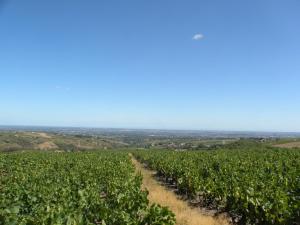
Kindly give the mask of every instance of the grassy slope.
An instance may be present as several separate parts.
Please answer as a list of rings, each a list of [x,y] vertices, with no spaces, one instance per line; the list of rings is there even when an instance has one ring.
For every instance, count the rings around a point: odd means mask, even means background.
[[[105,139],[98,137],[85,136],[77,135],[66,135],[42,133],[30,132],[0,132],[0,151],[14,151],[27,149],[44,150],[58,150],[73,151],[80,150],[103,149],[107,149],[124,147],[127,145],[117,140],[107,138]]]

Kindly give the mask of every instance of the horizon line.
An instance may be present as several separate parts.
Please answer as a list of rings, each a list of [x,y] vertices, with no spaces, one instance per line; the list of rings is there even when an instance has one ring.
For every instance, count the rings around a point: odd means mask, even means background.
[[[28,127],[37,128],[67,128],[94,129],[104,129],[125,130],[134,130],[165,131],[180,131],[201,132],[227,132],[248,133],[289,133],[300,134],[300,131],[281,131],[275,130],[277,131],[265,130],[252,130],[224,129],[199,129],[179,128],[157,128],[137,127],[116,127],[86,126],[74,126],[70,125],[66,126],[54,125],[23,125],[25,124],[17,125],[6,125],[0,124],[0,127],[9,127],[14,128],[12,127],[17,127],[30,128]]]

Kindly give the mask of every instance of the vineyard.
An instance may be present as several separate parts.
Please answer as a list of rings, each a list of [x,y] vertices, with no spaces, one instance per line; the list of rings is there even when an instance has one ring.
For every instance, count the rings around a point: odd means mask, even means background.
[[[197,202],[203,206],[210,207],[227,212],[242,224],[298,224],[300,219],[300,152],[296,150],[277,149],[268,147],[255,149],[255,147],[250,149],[226,149],[215,151],[181,152],[167,151],[138,151],[134,153],[135,157],[152,169],[157,171],[158,175],[177,188],[178,192]]]
[[[58,224],[75,225],[116,225],[120,224],[137,225],[144,225],[175,224],[175,215],[167,208],[154,204],[150,204],[147,197],[148,193],[141,188],[142,180],[141,175],[137,175],[128,152],[116,151],[102,151],[100,152],[82,152],[66,153],[36,152],[0,154],[0,225]],[[300,154],[298,150],[279,149],[270,147],[244,146],[232,146],[232,148],[206,151],[190,151],[186,152],[164,151],[132,151],[135,158],[157,172],[160,177],[177,189],[179,193],[185,196],[198,205],[227,212],[240,224],[264,224],[269,225],[298,224],[300,219]]]
[[[147,198],[147,192],[141,190],[142,177],[135,175],[133,166],[127,153],[115,152],[99,152],[95,153],[24,153],[0,154],[0,225],[51,224],[82,225],[127,224],[131,225],[148,224],[175,224],[174,214],[166,208],[154,204],[150,205]]]

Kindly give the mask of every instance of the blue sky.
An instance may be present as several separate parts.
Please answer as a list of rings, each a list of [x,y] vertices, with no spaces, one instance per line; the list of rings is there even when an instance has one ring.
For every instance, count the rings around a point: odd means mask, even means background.
[[[0,0],[0,125],[36,125],[147,128],[280,131],[300,131],[300,2],[296,0],[253,0],[249,1],[229,0],[150,0],[102,0],[50,0],[46,1],[34,0]]]

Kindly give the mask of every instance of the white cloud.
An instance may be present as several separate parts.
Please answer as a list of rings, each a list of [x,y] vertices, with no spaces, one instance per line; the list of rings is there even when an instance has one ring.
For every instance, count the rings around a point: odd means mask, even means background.
[[[69,87],[65,87],[57,85],[56,84],[55,89],[66,91],[70,91],[72,89]]]
[[[195,34],[193,37],[193,40],[197,41],[203,39],[204,37],[204,35],[200,33],[197,33],[199,34]]]

